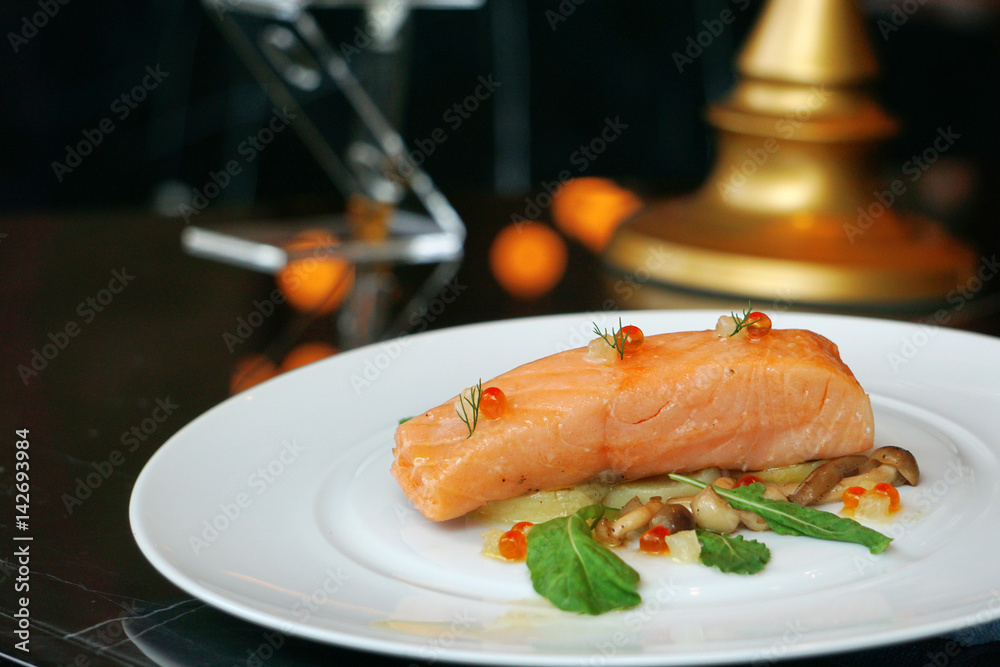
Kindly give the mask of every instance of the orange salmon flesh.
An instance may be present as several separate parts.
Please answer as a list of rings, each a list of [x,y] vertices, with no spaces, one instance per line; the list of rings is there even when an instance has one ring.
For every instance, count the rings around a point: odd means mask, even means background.
[[[593,481],[628,480],[672,472],[690,472],[711,466],[743,470],[754,470],[863,452],[873,446],[874,424],[870,400],[830,340],[806,330],[774,330],[756,342],[743,337],[721,338],[713,331],[672,333],[648,336],[639,349],[611,362],[588,360],[587,348],[569,350],[528,363],[481,384],[501,388],[507,397],[507,408],[499,420],[480,419],[472,437],[454,409],[457,397],[401,424],[396,431],[392,475],[418,510],[430,520],[441,521],[458,517],[491,501]]]

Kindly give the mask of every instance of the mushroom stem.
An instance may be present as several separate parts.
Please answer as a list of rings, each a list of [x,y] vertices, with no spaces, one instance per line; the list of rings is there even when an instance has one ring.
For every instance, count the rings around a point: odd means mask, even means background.
[[[612,522],[610,532],[616,538],[621,539],[629,532],[639,528],[647,524],[650,520],[664,505],[659,496],[650,499],[649,502],[621,516]]]

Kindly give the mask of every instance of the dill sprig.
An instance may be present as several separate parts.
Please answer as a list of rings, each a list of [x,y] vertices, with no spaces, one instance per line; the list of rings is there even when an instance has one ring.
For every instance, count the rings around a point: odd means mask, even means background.
[[[753,310],[752,304],[748,299],[748,306],[740,317],[736,316],[734,312],[731,311],[731,316],[735,322],[735,328],[733,332],[728,335],[728,337],[734,336],[743,329],[750,325],[749,317]]]
[[[617,331],[608,334],[607,330],[601,330],[594,322],[594,330],[595,334],[602,338],[607,344],[618,352],[620,359],[624,359],[625,347],[625,335],[624,337],[621,318],[619,318],[619,327]]]
[[[455,409],[460,419],[467,427],[469,431],[467,438],[471,438],[477,425],[482,394],[481,378],[477,384],[464,391],[459,395],[459,399]]]

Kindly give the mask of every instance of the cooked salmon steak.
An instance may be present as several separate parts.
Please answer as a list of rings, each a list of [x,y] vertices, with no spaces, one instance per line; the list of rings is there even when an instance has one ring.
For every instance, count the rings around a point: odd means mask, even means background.
[[[670,472],[689,472],[711,466],[731,469],[754,470],[863,452],[873,447],[874,424],[870,400],[830,340],[806,330],[774,330],[759,340],[720,337],[713,331],[671,333],[646,337],[642,347],[612,361],[595,361],[586,348],[565,351],[526,364],[482,384],[483,388],[500,387],[507,397],[507,407],[500,419],[480,419],[472,437],[457,413],[454,399],[400,425],[396,431],[392,474],[416,508],[429,519],[440,521],[458,517],[491,501],[596,480],[630,480]]]

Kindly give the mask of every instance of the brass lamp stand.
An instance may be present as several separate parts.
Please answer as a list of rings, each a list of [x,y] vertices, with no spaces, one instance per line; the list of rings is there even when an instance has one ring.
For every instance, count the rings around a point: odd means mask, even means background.
[[[896,124],[875,102],[866,86],[875,76],[878,68],[859,8],[850,0],[770,0],[738,58],[739,81],[726,101],[709,109],[708,120],[718,130],[718,153],[712,173],[695,194],[648,207],[618,229],[603,257],[612,270],[631,275],[644,270],[664,289],[640,289],[628,307],[672,307],[709,304],[720,299],[731,302],[734,296],[791,305],[842,310],[921,309],[939,302],[974,271],[976,258],[971,249],[951,238],[939,224],[900,209],[899,200],[913,184],[907,176],[888,183],[879,178],[878,144],[896,131]]]

